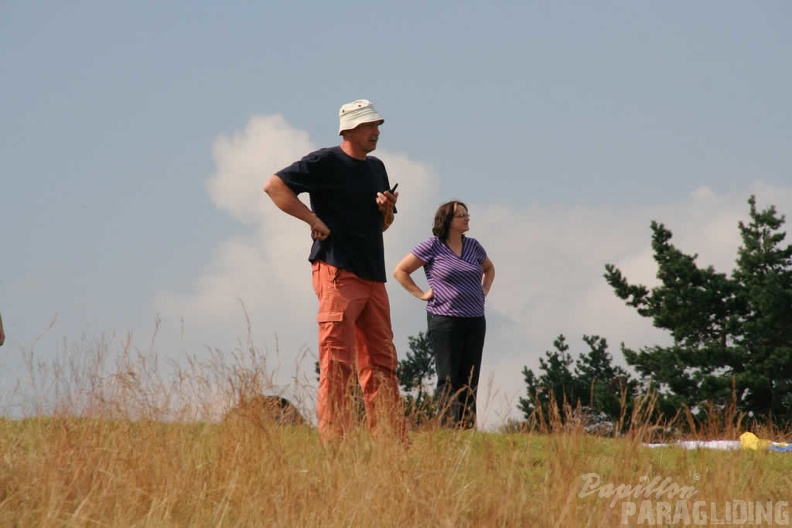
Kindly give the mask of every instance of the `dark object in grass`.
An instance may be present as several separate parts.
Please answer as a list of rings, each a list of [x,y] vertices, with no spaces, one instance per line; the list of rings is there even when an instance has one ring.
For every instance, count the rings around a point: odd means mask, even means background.
[[[252,397],[242,399],[239,404],[228,411],[223,418],[224,422],[232,420],[237,421],[248,421],[254,424],[262,426],[270,425],[283,426],[306,425],[307,421],[289,400],[279,396],[256,395]]]

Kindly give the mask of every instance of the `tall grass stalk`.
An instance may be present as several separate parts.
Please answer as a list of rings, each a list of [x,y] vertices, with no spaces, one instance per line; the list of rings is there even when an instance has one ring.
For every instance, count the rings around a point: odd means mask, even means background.
[[[22,419],[0,419],[0,526],[75,527],[449,527],[594,527],[621,526],[623,501],[604,495],[603,486],[634,486],[656,477],[696,489],[692,501],[786,501],[792,493],[792,455],[770,452],[652,449],[643,446],[660,424],[652,422],[653,395],[632,406],[627,433],[611,439],[588,435],[571,416],[576,410],[567,404],[549,416],[536,418],[533,431],[519,433],[461,432],[429,427],[410,432],[410,445],[384,439],[372,439],[362,426],[341,442],[324,445],[312,425],[282,426],[271,420],[222,420],[223,413],[254,394],[284,394],[273,383],[265,356],[249,343],[226,355],[214,350],[207,361],[190,361],[184,371],[171,367],[167,375],[152,351],[136,351],[127,338],[114,355],[108,341],[78,343],[82,356],[45,367],[31,360],[32,375],[49,399]],[[697,424],[696,435],[735,438],[742,424],[728,408],[708,423]],[[310,388],[298,379],[293,385],[304,390],[290,395],[307,418]],[[601,485],[598,492],[584,494],[586,476],[596,475]],[[671,498],[652,497],[651,506]]]

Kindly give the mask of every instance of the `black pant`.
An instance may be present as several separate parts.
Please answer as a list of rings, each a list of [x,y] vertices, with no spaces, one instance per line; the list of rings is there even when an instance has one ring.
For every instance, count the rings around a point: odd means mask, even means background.
[[[427,312],[428,326],[428,335],[436,363],[437,383],[436,395],[442,425],[451,427],[476,428],[476,400],[486,328],[486,317],[453,317],[436,315]]]

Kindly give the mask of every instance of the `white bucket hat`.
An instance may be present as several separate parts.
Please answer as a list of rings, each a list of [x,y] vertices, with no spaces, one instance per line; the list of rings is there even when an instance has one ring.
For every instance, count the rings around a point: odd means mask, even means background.
[[[381,124],[384,123],[384,119],[376,110],[369,100],[360,99],[349,103],[342,105],[339,111],[339,136],[343,131],[353,129],[361,124],[377,121]]]

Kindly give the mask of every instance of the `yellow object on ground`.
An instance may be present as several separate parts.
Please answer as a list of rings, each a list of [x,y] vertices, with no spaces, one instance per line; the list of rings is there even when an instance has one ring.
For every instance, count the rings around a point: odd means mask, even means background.
[[[746,432],[741,434],[739,438],[742,449],[755,450],[762,450],[766,449],[770,446],[771,442],[768,440],[764,440],[760,439],[754,434],[750,432]]]
[[[781,442],[775,442],[768,440],[758,438],[756,435],[750,432],[742,433],[739,438],[741,447],[748,450],[762,450],[769,449],[777,451],[787,451],[792,450],[792,445]]]

